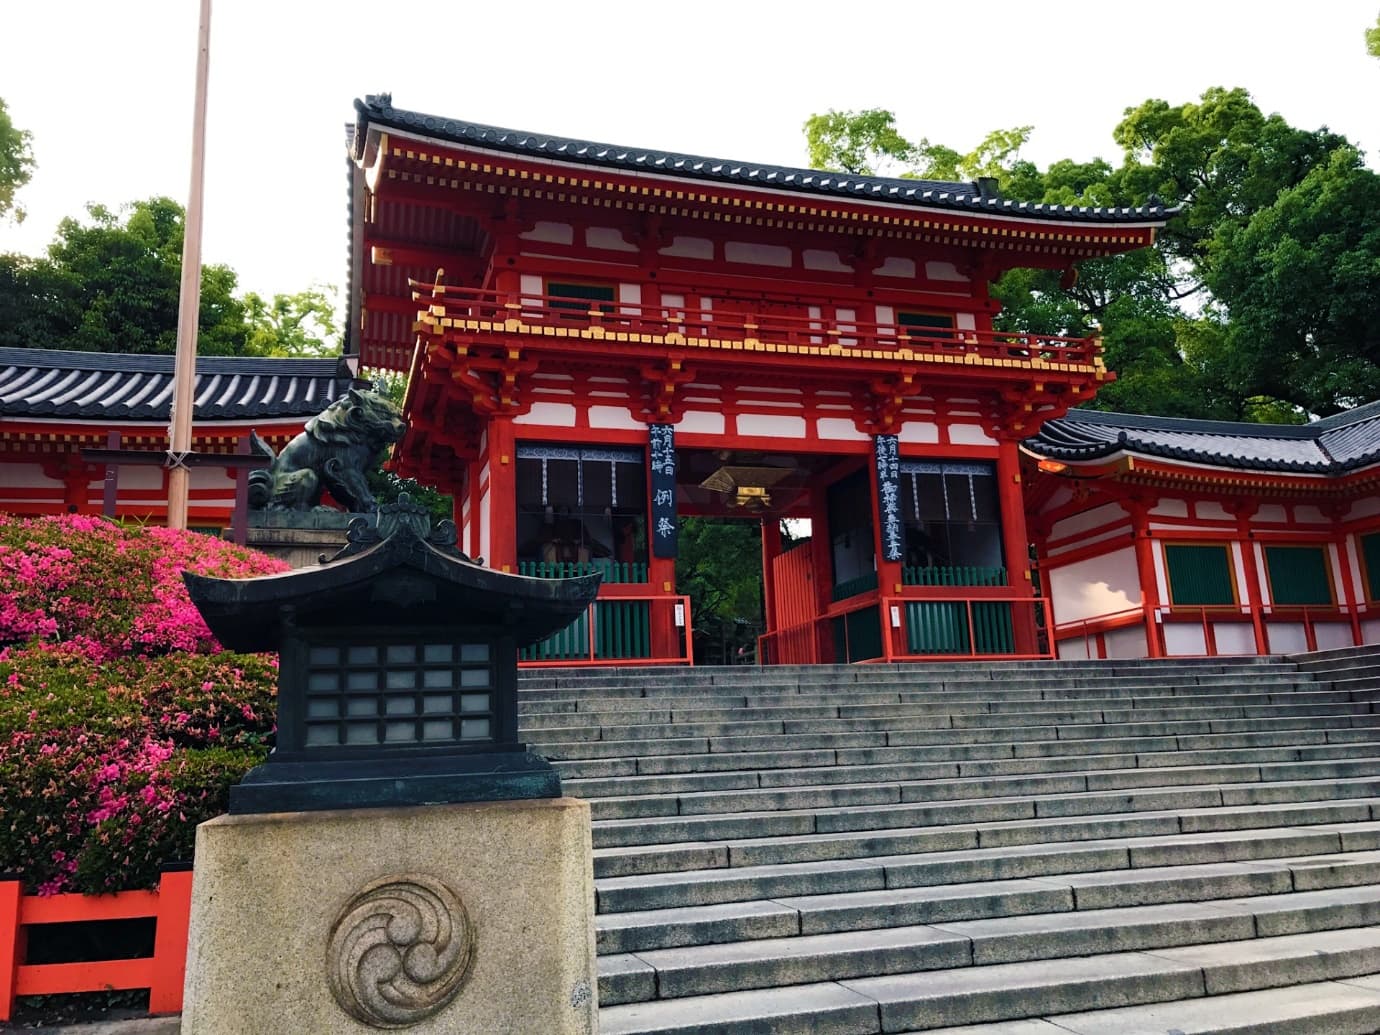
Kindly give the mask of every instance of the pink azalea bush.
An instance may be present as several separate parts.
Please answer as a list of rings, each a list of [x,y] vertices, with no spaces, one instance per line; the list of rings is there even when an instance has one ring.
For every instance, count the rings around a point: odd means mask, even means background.
[[[266,755],[274,730],[276,658],[221,652],[188,598],[180,576],[182,569],[223,576],[245,576],[286,570],[281,562],[202,535],[157,528],[128,528],[87,516],[23,519],[0,517],[0,871],[18,872],[42,894],[71,890],[97,892],[152,885],[164,863],[191,859],[195,825],[224,811],[229,787]]]
[[[204,535],[154,527],[125,527],[99,517],[76,515],[27,519],[0,514],[0,644],[36,639],[72,643],[96,662],[132,655],[153,656],[174,650],[201,651],[219,648],[186,593],[180,574],[185,570],[221,577],[247,577],[287,570],[281,561]]]

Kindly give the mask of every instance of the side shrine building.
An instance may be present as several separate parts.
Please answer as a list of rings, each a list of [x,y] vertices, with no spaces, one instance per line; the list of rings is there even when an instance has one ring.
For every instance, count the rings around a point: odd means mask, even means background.
[[[350,348],[362,367],[409,371],[408,432],[397,453],[397,470],[454,494],[463,548],[500,570],[539,575],[602,571],[601,610],[567,644],[547,643],[542,659],[670,660],[684,657],[684,608],[675,606],[676,523],[690,515],[761,521],[768,632],[761,643],[764,661],[800,662],[959,656],[1043,656],[1056,620],[1031,566],[1021,443],[1092,396],[1108,378],[1098,341],[994,332],[989,282],[1012,266],[1072,270],[1079,261],[1147,246],[1173,210],[1068,208],[1002,200],[990,184],[884,179],[727,161],[506,130],[398,109],[385,95],[358,102],[352,141]],[[783,552],[778,530],[780,517],[811,519],[809,544]]]

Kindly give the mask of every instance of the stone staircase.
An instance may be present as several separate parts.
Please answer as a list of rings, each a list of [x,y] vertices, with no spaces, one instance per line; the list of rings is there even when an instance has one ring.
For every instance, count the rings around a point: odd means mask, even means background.
[[[1362,648],[1291,658],[668,670],[607,669],[531,672],[520,680],[523,737],[557,764],[567,792],[593,802],[602,1035],[633,1033],[887,1033],[983,1031],[995,1035],[1066,1035],[1071,1032],[1380,1032],[1380,652]]]

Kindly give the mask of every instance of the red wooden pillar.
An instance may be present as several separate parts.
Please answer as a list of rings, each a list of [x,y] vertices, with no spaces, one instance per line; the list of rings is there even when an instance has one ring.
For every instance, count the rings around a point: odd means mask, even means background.
[[[1004,551],[1010,591],[1016,596],[1030,598],[1034,596],[1029,559],[1029,543],[1021,481],[1017,440],[1003,437],[999,442],[996,472]],[[1035,608],[1016,602],[1012,607],[1014,646],[1018,654],[1034,654],[1039,652]],[[1053,629],[1048,631],[1052,645]]]
[[[18,968],[23,961],[25,947],[23,929],[20,923],[23,894],[23,883],[16,879],[0,880],[0,1023],[12,1019],[16,989]]]
[[[828,519],[827,486],[816,483],[809,488],[810,519],[812,532],[809,545],[816,597],[812,611],[815,616],[826,616],[832,602],[833,573],[831,543],[831,532]],[[820,662],[842,661],[833,656],[832,626],[826,621],[817,621],[813,631],[815,647],[810,660]]]
[[[1160,604],[1156,571],[1153,554],[1153,542],[1148,522],[1148,504],[1141,502],[1128,502],[1127,506],[1132,518],[1133,542],[1141,591],[1141,599],[1148,656],[1154,659],[1165,656],[1161,627],[1157,619]]]
[[[1269,654],[1268,637],[1263,617],[1265,601],[1258,570],[1255,544],[1250,528],[1250,518],[1257,511],[1259,504],[1255,501],[1228,502],[1224,508],[1237,519],[1237,539],[1240,545],[1247,598],[1246,603],[1252,623],[1257,655]]]
[[[149,1006],[149,1014],[175,1013],[182,1009],[183,989],[188,942],[193,872],[189,869],[166,871],[160,876]]]
[[[512,418],[504,416],[495,416],[490,419],[488,426],[487,456],[489,473],[488,512],[483,517],[489,529],[489,555],[485,561],[490,568],[509,573],[516,571],[516,449]]]
[[[782,553],[782,543],[779,517],[763,517],[761,521],[763,596],[766,633],[776,632],[779,624],[777,618],[774,561]]]

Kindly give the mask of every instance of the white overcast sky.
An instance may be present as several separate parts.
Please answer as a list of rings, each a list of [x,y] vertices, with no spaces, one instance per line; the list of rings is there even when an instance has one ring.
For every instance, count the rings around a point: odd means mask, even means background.
[[[1036,131],[1024,154],[1043,165],[1059,157],[1118,159],[1110,133],[1125,108],[1151,97],[1187,102],[1212,85],[1247,87],[1261,107],[1306,128],[1328,125],[1368,150],[1372,168],[1380,154],[1380,62],[1365,53],[1363,31],[1375,23],[1380,0],[1155,0],[1151,3],[886,0],[763,2],[756,0],[565,0],[445,0],[406,4],[375,0],[216,0],[212,29],[204,259],[234,266],[243,287],[271,294],[344,279],[346,242],[343,132],[355,96],[390,90],[398,107],[516,128],[729,158],[804,165],[803,121],[828,108],[890,107],[904,133],[966,149],[993,128],[1032,124]],[[94,200],[113,205],[156,194],[187,200],[197,0],[0,0],[0,91],[17,125],[32,131],[38,170],[19,198],[30,214],[23,226],[0,225],[0,251],[43,252],[59,220]]]

